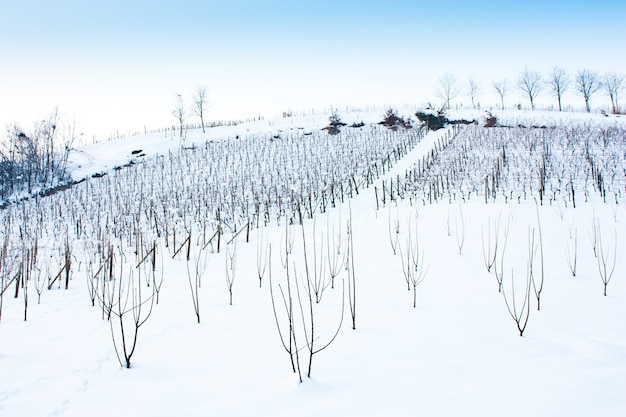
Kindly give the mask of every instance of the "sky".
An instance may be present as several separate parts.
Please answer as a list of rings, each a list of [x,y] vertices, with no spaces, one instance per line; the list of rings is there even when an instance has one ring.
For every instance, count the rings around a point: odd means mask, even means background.
[[[463,86],[472,75],[482,84],[478,102],[496,103],[492,83],[507,77],[511,85],[525,67],[546,74],[556,65],[572,74],[581,69],[626,74],[626,1],[413,1],[243,0],[215,1],[111,0],[104,2],[87,2],[80,0],[0,0],[0,128],[16,122],[27,128],[56,108],[89,136],[106,137],[117,132],[124,134],[176,125],[172,110],[178,93],[189,106],[198,87],[207,86],[210,102],[208,120],[239,119],[274,116],[288,110],[301,111],[376,105],[437,104],[436,85],[442,74],[452,73]],[[581,108],[584,102],[571,91],[565,101]],[[461,95],[455,104],[469,104],[469,97]],[[605,98],[597,95],[597,104],[604,104]],[[546,91],[544,101],[551,105],[551,98]],[[190,113],[187,122],[197,122]],[[512,95],[510,101],[523,101]]]

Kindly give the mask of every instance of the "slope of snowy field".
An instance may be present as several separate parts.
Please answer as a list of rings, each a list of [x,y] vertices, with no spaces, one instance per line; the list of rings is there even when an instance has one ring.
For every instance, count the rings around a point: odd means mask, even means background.
[[[275,224],[250,230],[248,244],[244,235],[226,234],[223,239],[235,242],[220,251],[191,249],[191,262],[160,243],[157,262],[164,279],[152,314],[140,329],[131,369],[121,368],[112,339],[112,328],[97,303],[90,305],[86,264],[73,262],[70,288],[44,289],[39,305],[33,284],[28,291],[28,321],[24,321],[24,297],[13,298],[14,285],[4,293],[0,326],[0,416],[210,416],[381,416],[529,416],[622,416],[626,407],[626,259],[621,255],[626,244],[626,199],[624,195],[605,201],[595,192],[575,207],[558,204],[537,206],[534,201],[484,203],[480,200],[410,204],[408,200],[378,205],[373,187],[410,169],[451,129],[428,133],[414,149],[372,185],[345,202],[298,225]],[[75,152],[70,161],[74,181],[181,147],[181,139],[168,133],[140,136],[88,146]],[[182,146],[250,134],[319,129],[327,124],[327,115],[259,122],[202,132],[189,130]],[[303,281],[306,268],[323,270],[337,248],[343,262],[333,287],[326,286],[319,303],[313,302],[316,347],[329,346],[313,356],[311,378],[307,377],[308,355],[302,323],[309,323],[309,301]],[[300,297],[294,295],[302,384],[279,337],[288,329],[283,298],[288,280],[300,282]],[[594,123],[624,126],[623,118],[549,113],[524,116],[532,123]],[[485,267],[486,237],[499,220],[499,259],[503,293],[499,292],[496,274]],[[405,279],[403,259],[417,241],[423,264],[418,269],[425,274],[415,293]],[[206,265],[198,292],[198,324],[189,277],[199,260]],[[528,307],[528,322],[522,338],[505,304],[505,296],[516,315]],[[382,112],[346,114],[344,122],[379,122]],[[606,264],[615,270],[604,297],[600,270]],[[531,236],[535,285],[526,286]],[[259,283],[259,263],[268,258],[267,270]],[[543,278],[538,311],[536,295],[540,274]],[[504,122],[522,117],[509,113],[498,116]],[[570,270],[574,253],[577,258],[576,277]],[[232,281],[232,306],[226,282]],[[539,226],[544,262],[540,263]],[[481,111],[461,117],[482,117]],[[349,235],[354,241],[350,259]],[[145,157],[131,154],[140,149]],[[285,246],[294,245],[289,255]]]
[[[329,114],[318,113],[313,115],[255,121],[232,126],[222,126],[208,129],[204,135],[200,129],[184,130],[182,140],[178,131],[169,130],[164,132],[138,135],[82,147],[71,151],[68,168],[74,181],[127,164],[131,161],[135,162],[146,156],[166,153],[171,150],[175,150],[182,146],[191,146],[195,143],[247,135],[266,133],[277,135],[283,132],[294,131],[311,132],[327,126]],[[450,119],[474,120],[482,125],[488,111],[497,117],[500,124],[509,126],[526,125],[546,126],[581,125],[589,124],[609,126],[626,126],[626,117],[618,115],[600,116],[595,114],[547,111],[507,110],[502,111],[494,110],[460,109],[450,111],[448,115]],[[346,124],[361,123],[377,123],[382,120],[387,109],[376,109],[352,110],[338,113]],[[397,107],[398,115],[409,118],[416,122],[414,114],[416,109],[410,106]],[[133,155],[132,151],[142,151],[138,154]]]
[[[179,131],[168,130],[163,132],[132,136],[121,139],[90,145],[73,150],[69,158],[69,170],[74,181],[78,180],[91,175],[104,172],[117,166],[123,166],[131,161],[135,162],[142,159],[139,155],[152,156],[158,154],[163,154],[177,149],[181,146],[191,146],[214,140],[220,140],[248,135],[263,134],[279,135],[284,132],[299,132],[310,133],[314,131],[318,131],[328,125],[329,114],[320,113],[312,115],[254,121],[231,126],[222,126],[206,129],[206,133],[202,133],[201,129],[184,130],[182,139]],[[363,123],[377,123],[382,120],[386,109],[369,110],[354,110],[347,112],[338,112],[344,123],[348,124]],[[408,107],[398,108],[399,114],[408,117],[413,115],[414,111]],[[133,155],[132,151],[140,151],[140,153]],[[481,116],[480,112],[473,116]]]

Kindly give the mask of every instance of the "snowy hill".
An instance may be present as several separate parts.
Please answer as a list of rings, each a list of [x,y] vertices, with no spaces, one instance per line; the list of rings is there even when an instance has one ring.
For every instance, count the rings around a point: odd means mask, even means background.
[[[2,295],[0,330],[0,415],[13,417],[42,415],[231,416],[459,416],[590,416],[621,416],[626,408],[626,286],[623,247],[626,234],[625,117],[549,112],[493,112],[505,128],[488,132],[479,125],[450,128],[424,134],[416,129],[393,131],[377,125],[385,110],[340,114],[346,124],[365,122],[362,128],[345,127],[337,137],[322,132],[329,115],[277,119],[208,130],[143,135],[87,146],[71,153],[69,166],[73,180],[89,179],[61,193],[3,209]],[[483,111],[453,112],[450,117],[483,120]],[[129,370],[125,360],[133,345]]]

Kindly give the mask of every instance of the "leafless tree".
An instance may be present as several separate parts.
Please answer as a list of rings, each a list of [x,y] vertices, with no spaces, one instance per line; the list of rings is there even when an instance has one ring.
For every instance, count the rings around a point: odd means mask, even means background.
[[[500,222],[500,214],[497,221],[498,222],[494,222],[495,229],[492,237],[491,218],[488,219],[488,229],[487,233],[488,237],[487,247],[485,249],[485,244],[484,231],[481,226],[482,238],[483,256],[487,272],[491,272],[491,268],[495,266],[498,248],[498,241]]]
[[[6,245],[0,255],[0,319],[2,319],[2,305],[4,298],[4,292],[8,290],[12,283],[15,282],[15,287],[16,291],[15,298],[18,296],[17,291],[19,289],[19,285],[22,278],[22,268],[18,259],[13,257],[13,259],[8,259],[7,256]]]
[[[306,238],[304,224],[302,224],[302,236],[305,272],[304,283],[307,296],[306,305],[303,305],[302,299],[298,284],[296,282],[296,287],[299,305],[301,313],[303,331],[309,353],[309,359],[307,377],[311,378],[312,363],[314,355],[327,348],[336,338],[343,324],[345,295],[342,291],[341,318],[334,334],[323,347],[314,348],[314,344],[318,338],[316,335],[315,316],[315,311],[313,299],[313,293],[316,294],[316,304],[319,303],[317,296],[319,295],[314,289],[314,282],[317,278],[311,276],[308,264]],[[294,274],[295,272],[295,263],[294,265]]]
[[[32,256],[31,251],[27,249],[25,254],[23,254],[23,258],[21,264],[22,273],[21,280],[22,289],[24,304],[24,321],[27,321],[28,297],[28,286],[32,273],[31,269],[33,264],[31,256]]]
[[[604,288],[603,296],[607,296],[607,287],[614,273],[616,264],[617,242],[617,230],[615,230],[612,265],[611,266],[610,255],[611,248],[609,247],[605,252],[602,240],[602,236],[600,228],[598,226],[598,251],[597,262],[600,275]]]
[[[186,264],[187,264],[188,279],[190,287],[194,312],[198,323],[200,323],[201,317],[200,318],[199,295],[199,289],[201,286],[202,277],[206,269],[208,262],[208,252],[201,248],[198,253],[194,263],[194,259],[187,260]]]
[[[603,78],[603,86],[606,92],[609,96],[611,100],[613,114],[618,114],[620,111],[618,103],[618,97],[624,87],[624,76],[614,72],[606,73]]]
[[[101,273],[100,283],[97,297],[102,310],[102,318],[110,321],[115,298],[115,283],[114,279],[115,275],[114,270],[115,266],[115,252],[111,244],[107,244],[107,255],[100,267],[93,277],[94,281]]]
[[[530,245],[529,252],[530,278],[537,302],[537,307],[540,311],[541,303],[541,293],[543,289],[544,281],[544,259],[543,238],[538,205],[535,199],[538,230],[539,243],[538,243],[540,259],[539,258],[540,266],[540,275],[538,279],[535,279],[532,267],[534,252],[530,254],[530,250],[534,248],[534,227],[532,231],[532,241]]]
[[[342,250],[342,238],[341,233],[335,235],[335,228],[333,224],[332,230],[328,223],[328,216],[327,219],[327,254],[328,266],[331,282],[331,288],[334,289],[334,283],[335,279],[339,274],[346,261],[345,259],[345,255]],[[339,219],[339,227],[341,230],[341,216]]]
[[[531,109],[534,110],[535,106],[534,102],[537,97],[543,89],[543,84],[541,76],[538,72],[525,68],[520,74],[517,81],[517,87],[523,94],[527,96],[529,100],[531,105]]]
[[[205,133],[205,127],[204,118],[207,108],[210,107],[210,104],[207,97],[207,86],[198,86],[195,93],[193,97],[193,113],[200,118],[203,133]]]
[[[415,230],[415,237],[412,236],[410,221],[409,222],[408,229],[409,231],[404,252],[400,246],[400,255],[403,272],[409,292],[413,288],[413,307],[416,308],[416,290],[418,285],[425,279],[428,267],[424,268],[424,251],[420,249],[418,232],[416,223]]]
[[[595,211],[594,211],[592,219],[591,231],[589,233],[590,242],[594,253],[594,257],[597,258],[598,256],[597,246],[598,238],[599,222],[595,215]]]
[[[315,295],[315,302],[319,303],[321,300],[325,289],[330,285],[330,281],[327,280],[324,258],[324,239],[323,232],[320,232],[321,239],[319,253],[319,263],[318,260],[318,255],[315,234],[316,236],[316,221],[314,218],[313,223],[313,271],[312,276],[309,276],[310,285],[309,286]],[[303,237],[304,235],[304,229],[303,231]],[[306,258],[306,252],[305,254],[305,260]]]
[[[299,353],[296,328],[297,324],[295,315],[298,304],[294,300],[294,292],[291,288],[298,285],[292,277],[290,273],[289,262],[289,253],[285,244],[284,266],[286,273],[286,290],[279,284],[278,284],[287,325],[286,329],[282,329],[280,315],[277,308],[276,296],[274,294],[272,278],[271,253],[271,243],[269,249],[269,278],[270,294],[275,321],[281,342],[285,350],[289,356],[293,372],[298,374],[299,381],[302,382],[302,377],[299,357]],[[286,221],[285,226],[288,227]]]
[[[504,230],[504,240],[500,257],[500,267],[499,269],[496,261],[493,266],[494,268],[494,273],[496,277],[498,284],[498,288],[499,292],[503,292],[502,291],[504,272],[504,257],[506,249],[508,239],[509,229],[508,223]],[[493,255],[495,257],[497,253]]]
[[[577,276],[576,275],[577,265],[577,228],[574,228],[574,234],[572,239],[570,231],[570,240],[573,240],[573,250],[570,249],[569,240],[566,247],[566,258],[571,272],[573,277]]]
[[[549,75],[547,81],[552,94],[557,98],[559,111],[562,111],[562,97],[565,91],[568,89],[570,82],[569,76],[565,70],[559,67],[554,67],[552,71]]]
[[[601,81],[597,73],[587,69],[579,70],[576,76],[575,81],[576,90],[584,97],[585,103],[586,111],[590,113],[590,102],[591,96],[597,92],[601,89],[602,85]]]
[[[161,287],[164,281],[163,255],[163,251],[159,249],[158,251],[160,255],[160,275],[157,276],[156,269],[156,257],[157,247],[156,245],[153,254],[152,281],[152,285],[154,290],[154,294],[156,299],[156,304],[159,304],[159,298]]]
[[[120,260],[120,274],[107,283],[108,294],[98,300],[108,313],[112,339],[118,360],[122,367],[131,368],[131,359],[137,347],[139,329],[146,323],[152,312],[154,304],[154,286],[151,293],[147,295],[142,292],[142,285],[139,279],[134,278],[133,267],[129,269],[128,275],[123,276],[124,262]],[[122,250],[120,250],[121,256],[123,258]]]
[[[536,248],[534,238],[534,228],[529,234],[528,240],[529,242],[527,267],[526,276],[526,281],[524,291],[524,296],[521,307],[518,305],[519,301],[516,302],[515,293],[515,287],[514,272],[512,268],[511,273],[511,295],[510,300],[507,296],[504,285],[502,288],[502,292],[508,312],[516,323],[520,336],[522,336],[528,322],[530,309],[530,293],[531,283],[533,279],[533,257]]]
[[[98,281],[95,277],[94,269],[98,264],[98,254],[100,253],[98,243],[91,240],[85,239],[82,243],[80,250],[84,257],[86,280],[89,297],[92,306],[95,306],[95,302],[97,298],[98,290]],[[46,268],[49,273],[49,262],[47,262]]]
[[[455,217],[455,230],[456,234],[457,246],[459,249],[459,255],[461,255],[464,244],[466,231],[466,221],[463,215],[462,207],[463,206],[459,205],[460,221],[460,227],[459,224],[459,219]]]
[[[286,255],[291,255],[293,251],[295,234],[288,225],[288,223],[286,223],[284,240],[282,238],[282,230],[281,233],[281,241],[284,241],[284,250],[285,249],[283,257],[283,251],[281,251],[281,261],[284,268],[287,268],[288,256]]]
[[[174,105],[171,112],[174,117],[175,117],[179,124],[180,132],[180,136],[182,139],[183,131],[183,126],[186,116],[186,110],[185,110],[183,97],[177,93]]]
[[[77,122],[74,117],[66,116],[61,126],[61,145],[63,149],[59,163],[59,169],[62,176],[65,177],[70,150],[72,150],[76,144],[79,138],[85,135],[78,130]]]
[[[345,294],[342,290],[342,302],[339,322],[333,334],[324,346],[319,347],[317,344],[319,339],[315,313],[318,304],[314,300],[314,278],[310,271],[307,253],[307,243],[304,224],[302,224],[303,265],[304,273],[299,280],[296,266],[296,262],[290,263],[290,253],[287,242],[284,247],[284,265],[286,273],[286,289],[280,284],[276,285],[280,292],[280,299],[274,293],[274,285],[272,276],[271,257],[271,244],[269,250],[269,267],[270,293],[273,312],[280,339],[284,349],[289,355],[293,372],[297,374],[300,382],[303,382],[300,361],[300,350],[298,346],[298,340],[304,339],[308,353],[308,365],[307,376],[311,378],[312,363],[314,355],[327,348],[336,338],[342,326],[344,313]],[[290,239],[287,232],[284,236],[286,241]],[[283,309],[277,307],[281,300]],[[289,227],[285,221],[285,228]],[[299,289],[302,284],[303,290]]]
[[[35,272],[35,276],[34,280],[35,282],[35,286],[38,298],[38,304],[40,304],[40,299],[44,289],[45,285],[45,279],[42,275],[42,271],[43,272],[41,267],[36,266],[34,272]]]
[[[392,219],[391,210],[391,206],[390,204],[389,215],[388,230],[391,247],[393,251],[394,257],[396,254],[399,241],[400,222],[398,218],[397,207],[396,205],[396,216]],[[392,225],[392,220],[393,220],[393,224]]]
[[[225,268],[226,274],[226,281],[227,287],[229,291],[229,304],[232,305],[233,295],[233,286],[235,278],[236,269],[236,265],[237,245],[235,241],[232,251],[230,248],[230,244],[226,246],[226,264]]]
[[[352,321],[352,329],[356,330],[356,282],[355,275],[354,252],[352,221],[351,205],[349,204],[348,236],[348,252],[346,262],[348,277],[348,293],[349,303]]]
[[[259,280],[259,287],[262,288],[262,280],[266,272],[269,260],[268,255],[268,246],[267,238],[264,239],[262,229],[259,229],[257,244],[257,273]]]
[[[446,73],[438,79],[437,90],[436,95],[444,101],[446,108],[450,109],[450,102],[459,96],[461,92],[461,89],[458,83],[457,79],[453,73]]]
[[[471,98],[472,106],[475,110],[476,106],[475,100],[481,91],[481,86],[475,75],[471,75],[468,80],[467,93],[467,95]]]
[[[496,92],[500,97],[501,103],[501,110],[504,110],[505,107],[504,100],[509,91],[508,83],[506,78],[502,79],[493,83],[493,87]]]

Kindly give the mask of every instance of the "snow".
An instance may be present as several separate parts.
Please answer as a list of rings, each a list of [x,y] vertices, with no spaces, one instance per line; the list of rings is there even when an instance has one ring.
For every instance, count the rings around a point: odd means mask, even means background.
[[[347,300],[342,327],[335,341],[313,358],[312,377],[300,383],[279,340],[267,275],[259,288],[256,262],[259,239],[271,241],[274,289],[287,278],[281,265],[284,225],[251,230],[249,243],[237,238],[237,268],[233,291],[233,305],[229,305],[224,270],[226,251],[211,253],[199,293],[201,323],[196,323],[184,256],[174,257],[163,248],[164,281],[158,304],[140,333],[131,369],[120,368],[112,342],[110,327],[97,304],[93,308],[87,294],[85,265],[74,265],[70,288],[45,290],[38,305],[33,287],[29,291],[28,321],[23,321],[23,298],[12,298],[13,286],[4,295],[0,328],[0,416],[198,416],[217,415],[240,416],[417,416],[529,416],[623,416],[626,409],[626,279],[626,260],[622,255],[626,230],[626,200],[603,202],[596,194],[575,208],[546,205],[537,208],[534,201],[484,203],[478,199],[411,206],[407,200],[377,209],[372,186],[342,205],[315,217],[316,236],[327,233],[327,223],[343,231],[351,214],[356,284],[356,330],[352,329]],[[529,322],[522,338],[508,312],[494,275],[484,268],[482,237],[488,222],[500,218],[510,226],[505,259],[504,289],[510,295],[512,268],[517,289],[525,278],[529,228],[537,228],[537,211],[541,222],[545,255],[545,278],[540,311],[531,288]],[[170,132],[132,137],[88,146],[72,153],[70,165],[74,181],[181,147],[181,140]],[[186,147],[209,140],[231,140],[238,135],[321,128],[328,122],[325,115],[257,122],[207,131],[189,131],[182,143]],[[403,276],[400,254],[393,255],[388,225],[397,219],[400,223],[399,246],[405,245],[410,227],[416,224],[428,271],[425,279],[417,288],[417,308]],[[315,306],[317,343],[322,346],[334,333],[340,318],[342,280],[348,279],[343,269],[333,289],[327,288],[320,304]],[[590,237],[593,218],[598,219],[606,252],[618,251],[615,272],[605,297]],[[623,118],[551,113],[516,114],[511,112],[497,115],[506,121],[530,120],[534,123],[624,123]],[[430,133],[385,175],[388,179],[402,173],[428,152],[448,130]],[[565,254],[575,228],[578,234],[578,272],[573,278]],[[294,226],[294,256],[298,274],[303,274],[301,229]],[[344,115],[344,121],[379,122],[384,111]],[[312,249],[313,221],[304,222],[309,253]],[[463,218],[466,222],[465,241],[459,255],[458,238]],[[306,374],[306,348],[299,353]],[[485,112],[471,112],[468,116],[481,117]],[[131,154],[140,149],[145,157]]]

